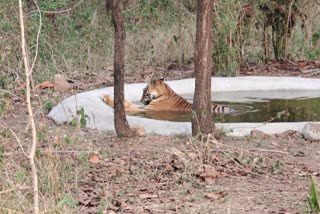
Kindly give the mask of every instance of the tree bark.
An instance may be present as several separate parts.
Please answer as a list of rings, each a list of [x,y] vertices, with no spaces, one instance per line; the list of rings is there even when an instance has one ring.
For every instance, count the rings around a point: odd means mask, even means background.
[[[214,0],[197,0],[197,14],[196,31],[195,54],[194,60],[195,66],[195,90],[193,102],[193,108],[194,114],[192,118],[192,135],[196,136],[200,134],[206,134],[213,133],[214,129],[214,124],[212,120],[211,95],[211,80],[212,58],[212,20]]]
[[[115,33],[114,56],[114,123],[116,132],[118,137],[130,137],[134,135],[130,128],[126,118],[124,107],[124,75],[125,53],[125,31],[121,9],[121,1],[117,0],[107,0],[107,10],[111,8],[112,14],[112,20],[114,28]]]

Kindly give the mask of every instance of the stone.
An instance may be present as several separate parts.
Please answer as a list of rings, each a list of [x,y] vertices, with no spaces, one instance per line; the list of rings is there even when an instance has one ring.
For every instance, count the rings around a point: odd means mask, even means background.
[[[136,135],[140,137],[143,136],[144,136],[145,132],[145,130],[143,126],[139,125],[133,125],[132,124],[131,129]]]
[[[65,77],[61,74],[56,74],[54,77],[54,91],[57,92],[66,92],[70,90],[71,86],[67,81]]]
[[[250,134],[251,134],[251,137],[258,138],[262,138],[267,136],[266,133],[262,132],[264,131],[256,130],[257,129],[253,130],[252,130]]]
[[[320,123],[307,123],[302,130],[302,133],[303,137],[311,141],[320,141]]]

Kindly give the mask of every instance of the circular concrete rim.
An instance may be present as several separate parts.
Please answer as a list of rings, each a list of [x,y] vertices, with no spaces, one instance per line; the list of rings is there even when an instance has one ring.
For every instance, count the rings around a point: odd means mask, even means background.
[[[113,116],[113,109],[102,102],[101,98],[103,94],[108,94],[113,95],[113,87],[106,88],[80,93],[66,99],[52,109],[48,116],[60,124],[70,121],[75,117],[77,109],[82,107],[90,118],[86,127],[93,128],[105,131],[114,131]],[[291,91],[295,90],[304,91],[313,91],[316,95],[320,97],[320,80],[296,77],[251,77],[233,77],[229,78],[217,77],[212,78],[212,92],[229,92],[254,91],[274,91],[278,90]],[[301,132],[307,122],[298,122],[296,123],[269,123],[265,124],[261,123],[217,123],[216,126],[224,131],[227,135],[236,136],[242,136],[249,135],[252,130],[260,130],[267,134],[275,134],[284,132],[290,130]],[[191,123],[185,123],[162,121],[144,118],[139,118],[127,115],[127,119],[130,125],[137,125],[144,126],[146,133],[153,133],[163,135],[181,134],[188,135],[191,133]],[[178,94],[193,93],[194,89],[194,79],[183,79],[185,80],[169,81],[167,82]],[[139,100],[143,89],[147,83],[136,83],[125,85],[125,96],[127,100],[132,101]]]

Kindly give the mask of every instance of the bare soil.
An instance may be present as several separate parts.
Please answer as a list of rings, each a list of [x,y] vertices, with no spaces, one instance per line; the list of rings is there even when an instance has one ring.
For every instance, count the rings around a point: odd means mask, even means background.
[[[263,135],[240,138],[222,137],[218,140],[213,138],[196,140],[188,136],[164,136],[152,135],[127,139],[117,138],[115,134],[84,128],[76,127],[66,124],[58,126],[46,117],[46,112],[42,113],[41,103],[48,98],[56,103],[74,93],[112,84],[112,72],[104,74],[76,75],[69,77],[73,85],[73,91],[67,94],[57,94],[50,90],[40,90],[32,100],[36,114],[38,137],[37,161],[40,186],[41,211],[57,213],[309,213],[307,201],[311,185],[310,175],[319,180],[320,143],[305,141],[299,134],[289,131],[279,135],[267,136]],[[28,213],[32,208],[32,196],[30,170],[27,157],[23,155],[22,148],[27,152],[30,141],[25,103],[20,96],[10,96],[11,104],[1,117],[0,138],[0,213]],[[241,71],[241,75],[264,75],[299,76],[319,78],[319,62],[287,62],[285,63],[271,63],[267,65],[249,66]],[[178,79],[192,77],[192,69],[188,67],[180,69],[174,63],[165,68],[151,68],[128,74],[126,82],[142,82],[154,72],[165,73],[167,79]],[[9,129],[13,131],[21,141],[20,146]],[[21,172],[25,172],[25,177],[20,180]]]

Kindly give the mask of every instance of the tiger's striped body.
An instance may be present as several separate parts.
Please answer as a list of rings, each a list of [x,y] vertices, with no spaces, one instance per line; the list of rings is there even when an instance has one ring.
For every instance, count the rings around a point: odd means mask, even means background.
[[[192,104],[188,102],[183,98],[174,92],[161,78],[157,80],[152,80],[147,86],[144,90],[142,95],[141,102],[146,105],[145,110],[161,111],[179,111],[181,112],[192,111]],[[228,113],[232,111],[228,106],[220,105],[212,105],[212,111],[216,113]]]
[[[140,108],[140,107],[125,100],[124,105],[126,113],[132,113],[132,114],[141,112],[150,111],[170,111],[183,112],[192,111],[192,104],[188,102],[183,98],[174,92],[161,78],[157,80],[153,80],[149,82],[146,88],[144,88],[143,93],[141,98],[141,102],[145,105],[145,108]],[[232,111],[228,106],[220,105],[212,105],[212,111],[215,113],[228,113]],[[113,107],[114,103],[113,102],[113,98],[106,94],[103,98],[104,102]]]

